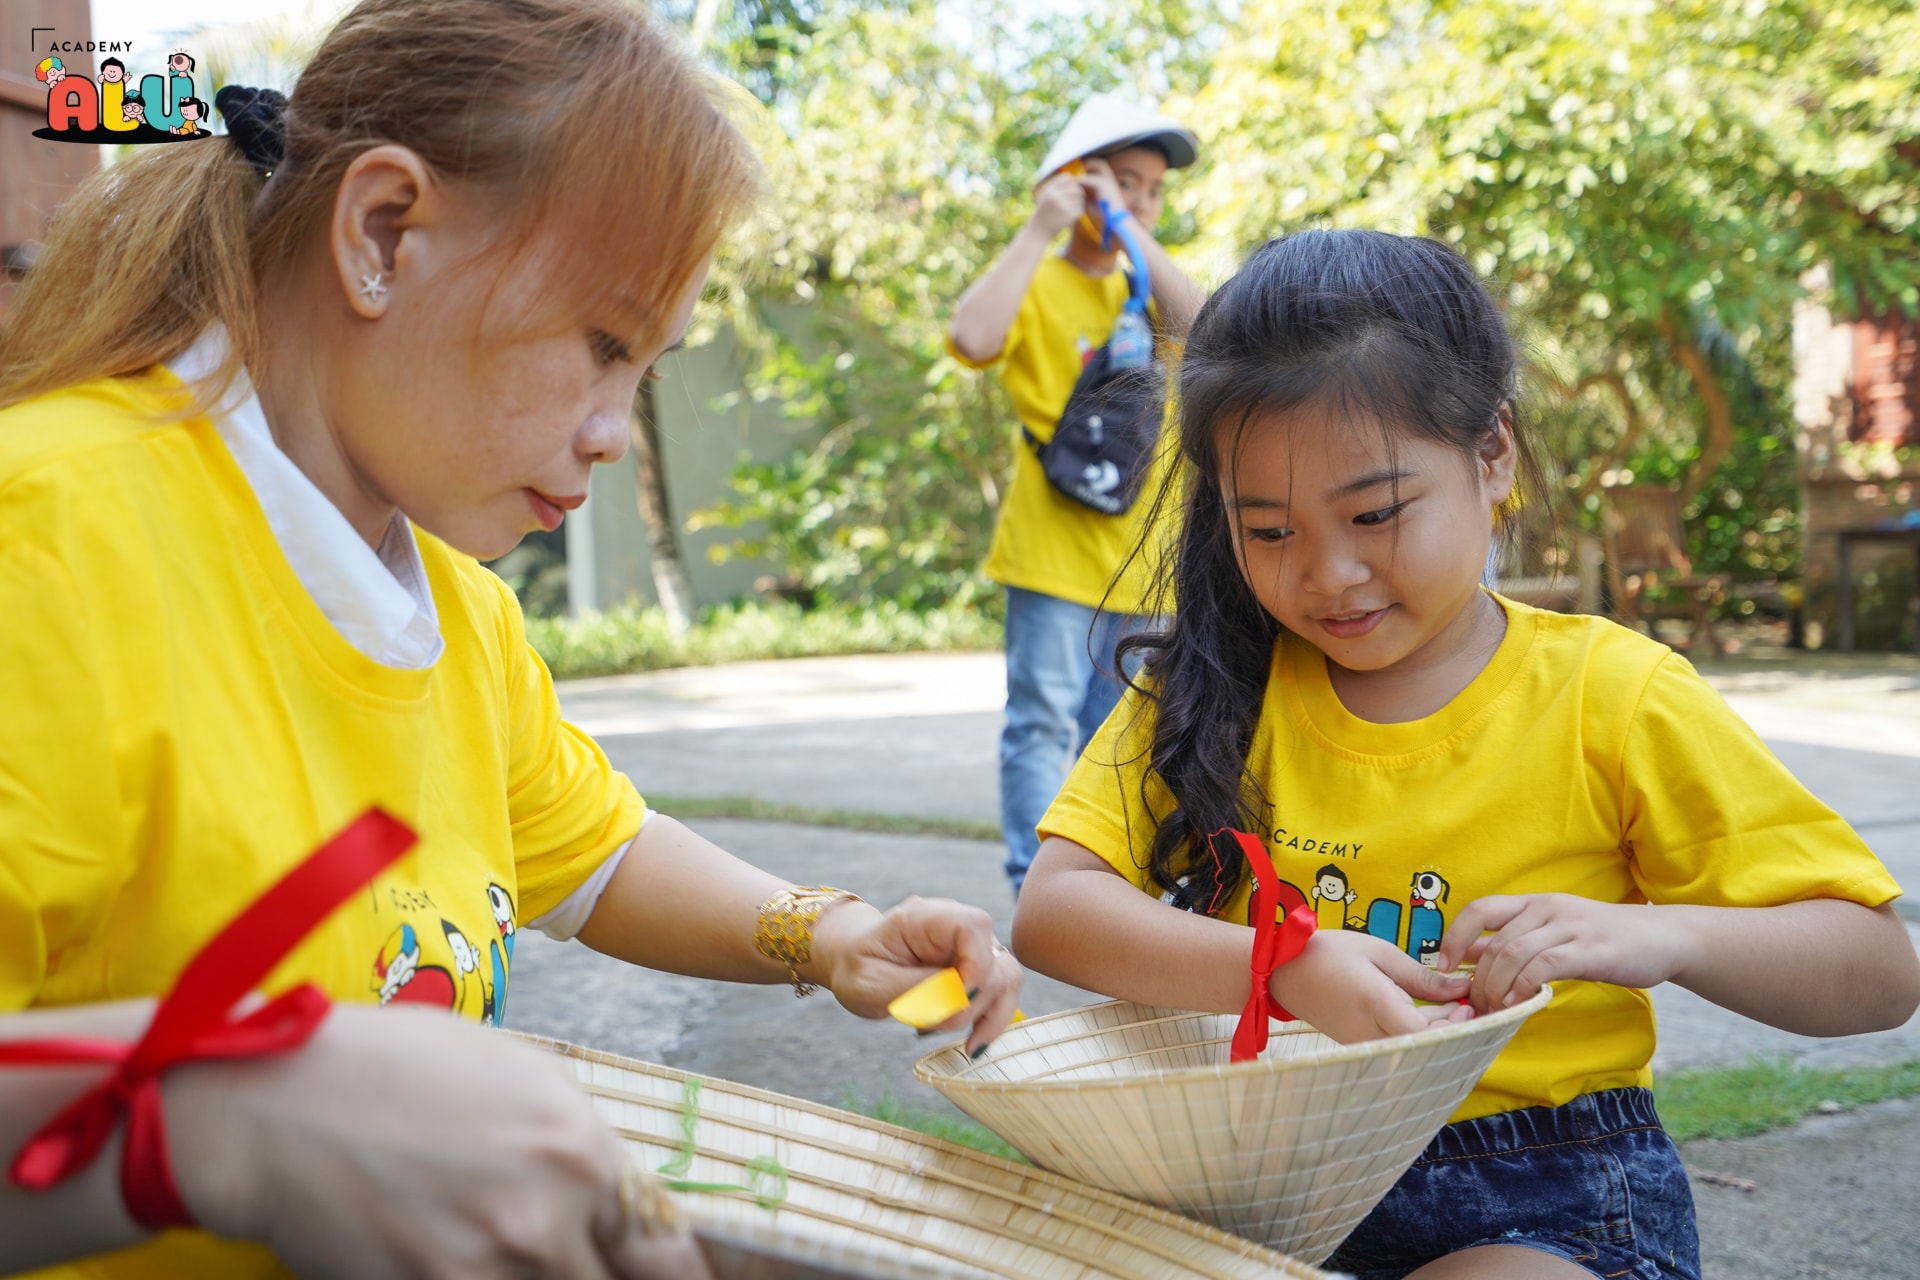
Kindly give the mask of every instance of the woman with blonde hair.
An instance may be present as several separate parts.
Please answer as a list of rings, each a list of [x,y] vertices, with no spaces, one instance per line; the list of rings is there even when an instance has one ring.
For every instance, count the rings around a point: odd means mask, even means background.
[[[510,593],[479,565],[582,502],[591,465],[620,458],[638,383],[682,336],[719,238],[756,195],[757,166],[700,72],[643,10],[622,0],[365,0],[329,34],[288,100],[230,86],[217,97],[229,140],[147,152],[100,175],[61,209],[0,342],[0,1021],[0,1155],[19,1153],[0,1192],[0,1271],[73,1276],[699,1276],[704,1268],[653,1184],[624,1169],[617,1139],[541,1055],[471,1024],[501,1020],[519,927],[572,938],[640,965],[725,979],[823,986],[864,1017],[932,970],[955,964],[977,996],[951,1024],[981,1047],[1009,1021],[1020,976],[976,908],[913,899],[884,914],[837,889],[794,887],[734,859],[646,805],[587,737],[566,723]],[[307,855],[373,807],[410,825],[420,844],[372,876],[309,892]],[[163,1062],[173,1007],[195,980],[271,997],[254,1015],[224,996],[221,1049],[197,1041]],[[229,936],[269,906],[320,920],[254,979],[226,971]],[[273,1018],[304,1010],[304,1043],[258,1054]]]

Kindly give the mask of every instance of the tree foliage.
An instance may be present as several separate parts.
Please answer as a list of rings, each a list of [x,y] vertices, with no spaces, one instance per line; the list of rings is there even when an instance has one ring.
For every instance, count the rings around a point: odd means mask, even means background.
[[[1149,95],[1198,66],[1199,12],[1176,0],[1128,6],[1124,15],[1077,19],[1020,17],[1022,6],[991,0],[972,5],[826,0],[805,10],[771,4],[725,28],[721,55],[761,104],[771,192],[748,249],[721,282],[730,317],[758,354],[747,393],[819,428],[818,434],[781,462],[741,467],[731,497],[695,518],[754,528],[733,550],[775,558],[800,590],[854,599],[891,598],[922,605],[973,595],[1010,460],[1012,415],[993,379],[964,370],[943,348],[952,303],[1020,227],[1044,144],[1088,90],[1120,86]],[[797,324],[786,307],[806,308]]]
[[[1174,181],[1166,235],[1216,272],[1265,238],[1307,225],[1360,225],[1438,235],[1458,244],[1497,286],[1532,355],[1530,402],[1559,481],[1535,502],[1568,531],[1593,524],[1603,485],[1630,476],[1680,488],[1697,565],[1759,577],[1790,570],[1795,555],[1790,322],[1808,267],[1830,263],[1835,284],[1823,301],[1843,314],[1920,310],[1920,21],[1911,2],[1857,0],[1241,0],[1229,5],[1118,0],[1095,11],[1028,22],[991,0],[964,11],[919,0],[760,0],[715,26],[722,61],[750,87],[781,143],[770,149],[773,193],[753,267],[727,284],[745,323],[783,299],[807,303],[813,322],[800,334],[759,326],[765,365],[753,392],[820,421],[823,434],[788,461],[741,471],[736,496],[708,515],[765,529],[748,547],[780,559],[804,585],[840,595],[935,600],[966,594],[984,548],[1008,458],[1011,418],[991,382],[959,370],[940,346],[951,303],[1019,226],[1044,141],[1087,92],[1115,87],[1159,99],[1202,135],[1202,165]]]

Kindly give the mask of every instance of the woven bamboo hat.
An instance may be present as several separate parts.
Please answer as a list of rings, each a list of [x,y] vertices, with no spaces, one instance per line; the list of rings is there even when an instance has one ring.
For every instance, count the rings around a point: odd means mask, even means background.
[[[995,1277],[1017,1280],[1228,1280],[1241,1277],[1322,1277],[1324,1273],[1260,1246],[1165,1211],[915,1132],[793,1098],[531,1036],[522,1038],[566,1056],[599,1112],[622,1136],[636,1165],[702,1188],[675,1194],[724,1278],[912,1280]]]
[[[1507,1010],[1409,1035],[1344,1047],[1300,1021],[1275,1025],[1268,1048],[1255,1061],[1228,1063],[1237,1018],[1112,1002],[1028,1020],[1001,1034],[989,1055],[974,1063],[959,1045],[928,1054],[914,1073],[1044,1168],[1187,1214],[1297,1257],[1317,1262],[1327,1257],[1405,1172],[1527,1017],[1547,1005],[1552,990]]]

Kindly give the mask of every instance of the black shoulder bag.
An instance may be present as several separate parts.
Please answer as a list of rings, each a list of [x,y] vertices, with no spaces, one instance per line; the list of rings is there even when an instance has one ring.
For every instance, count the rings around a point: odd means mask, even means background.
[[[1130,295],[1112,335],[1086,362],[1049,441],[1043,442],[1023,426],[1023,437],[1034,450],[1049,483],[1062,495],[1110,517],[1124,514],[1135,501],[1158,444],[1162,418],[1164,370],[1152,357],[1152,335],[1146,320],[1151,281],[1144,256],[1123,212],[1100,202],[1107,231],[1120,237],[1133,266]]]

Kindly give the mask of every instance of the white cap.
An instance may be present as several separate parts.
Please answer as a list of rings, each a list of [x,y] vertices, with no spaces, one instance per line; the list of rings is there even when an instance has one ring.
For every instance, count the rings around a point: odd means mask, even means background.
[[[1039,179],[1049,177],[1073,160],[1152,142],[1167,151],[1169,168],[1181,168],[1193,164],[1197,156],[1197,139],[1193,132],[1177,122],[1113,94],[1095,94],[1084,102],[1075,112],[1049,150],[1038,171]]]

